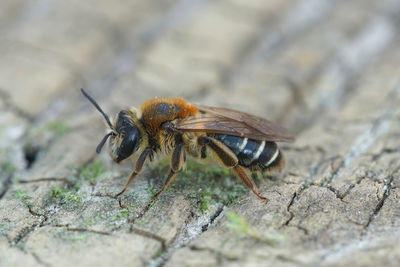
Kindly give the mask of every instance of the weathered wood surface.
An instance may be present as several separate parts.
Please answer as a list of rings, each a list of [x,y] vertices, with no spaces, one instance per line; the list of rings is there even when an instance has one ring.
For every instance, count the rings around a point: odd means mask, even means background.
[[[0,266],[7,266],[233,266],[397,266],[400,261],[400,66],[400,0],[355,0],[241,1],[177,1],[86,1],[15,0],[0,2],[0,155]],[[296,134],[296,143],[283,145],[287,166],[282,173],[259,181],[260,192],[271,200],[266,205],[225,172],[196,167],[183,173],[172,188],[150,205],[151,194],[162,185],[165,168],[149,167],[120,199],[109,197],[120,190],[131,167],[130,163],[116,167],[104,152],[98,156],[93,151],[105,132],[102,118],[79,93],[79,87],[87,88],[110,114],[157,96],[182,96],[193,102],[235,108],[275,120]],[[256,234],[236,231],[227,226],[236,222],[226,214],[238,214]],[[271,230],[279,239],[273,245],[257,238],[272,237]]]

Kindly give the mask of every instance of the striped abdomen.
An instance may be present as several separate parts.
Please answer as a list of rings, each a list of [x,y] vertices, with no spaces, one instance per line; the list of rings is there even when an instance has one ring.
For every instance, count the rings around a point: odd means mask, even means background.
[[[239,165],[249,168],[251,170],[265,170],[270,168],[277,167],[282,164],[283,158],[276,143],[275,142],[254,140],[246,138],[240,137],[221,134],[213,134],[212,137],[216,139],[228,147],[237,157],[239,161]]]

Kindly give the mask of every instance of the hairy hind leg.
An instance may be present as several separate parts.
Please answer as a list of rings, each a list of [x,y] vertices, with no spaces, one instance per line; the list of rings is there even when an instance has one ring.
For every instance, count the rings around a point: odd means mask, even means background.
[[[198,138],[198,145],[206,145],[212,149],[222,164],[228,168],[232,168],[235,174],[243,184],[249,188],[258,198],[265,201],[269,201],[269,199],[262,196],[255,190],[255,186],[253,180],[247,174],[243,168],[238,164],[238,160],[235,154],[226,146],[219,141],[213,138],[204,136]]]
[[[258,198],[265,201],[269,201],[269,199],[264,197],[260,195],[256,192],[254,183],[251,177],[249,177],[245,171],[241,166],[238,165],[232,168],[236,176],[240,179],[242,183],[248,187]]]

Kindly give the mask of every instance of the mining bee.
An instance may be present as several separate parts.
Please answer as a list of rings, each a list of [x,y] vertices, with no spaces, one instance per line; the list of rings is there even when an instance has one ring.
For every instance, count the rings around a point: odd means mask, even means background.
[[[282,169],[284,165],[284,158],[276,143],[282,141],[287,142],[295,140],[285,129],[267,120],[256,116],[230,109],[191,104],[182,98],[160,98],[147,101],[142,104],[139,109],[129,108],[121,110],[112,122],[93,98],[82,89],[82,93],[96,108],[104,117],[110,129],[97,147],[96,152],[99,153],[108,139],[112,158],[117,163],[130,158],[134,155],[138,156],[133,170],[126,181],[124,188],[116,196],[123,194],[142,169],[145,162],[153,159],[153,155],[160,152],[170,156],[170,167],[164,186],[154,195],[155,199],[173,183],[179,171],[185,163],[186,154],[201,160],[214,159],[224,167],[231,169],[241,182],[251,190],[261,200],[268,200],[257,192],[253,181],[246,171],[259,172]]]

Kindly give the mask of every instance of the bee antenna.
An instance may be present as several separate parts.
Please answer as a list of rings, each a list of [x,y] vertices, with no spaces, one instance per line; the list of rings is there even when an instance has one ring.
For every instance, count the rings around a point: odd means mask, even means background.
[[[112,135],[112,132],[111,132],[106,135],[104,137],[97,147],[96,150],[96,151],[98,154],[102,151],[101,150],[108,138],[108,137]]]
[[[96,108],[104,117],[107,123],[110,127],[112,130],[113,128],[113,127],[109,118],[107,114],[103,111],[95,100],[89,95],[88,94],[82,87],[81,89],[80,89],[82,93]]]

